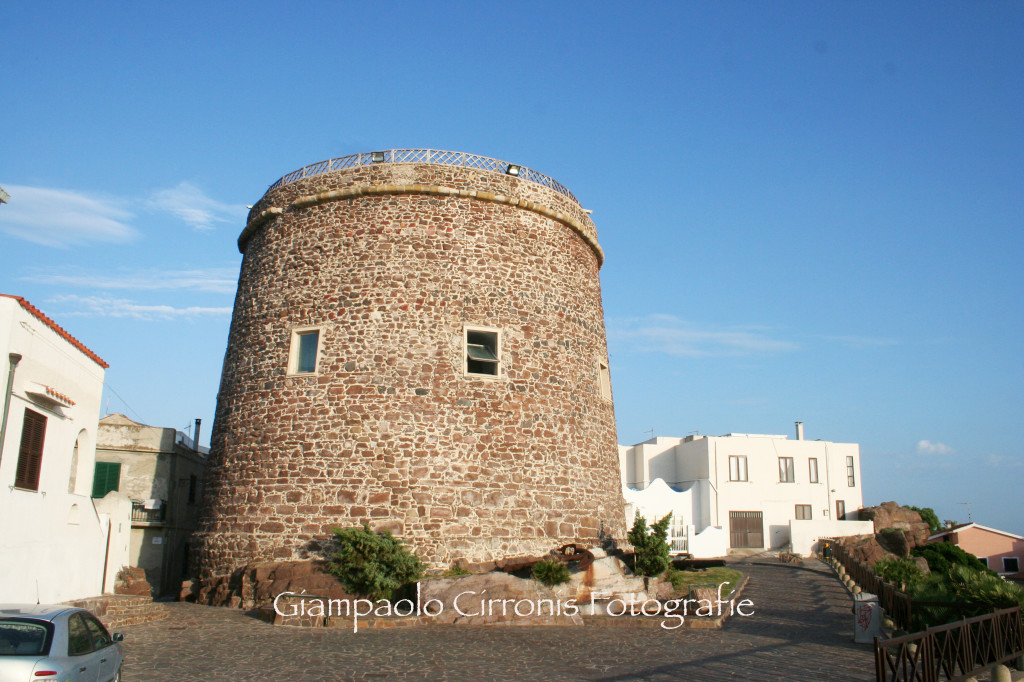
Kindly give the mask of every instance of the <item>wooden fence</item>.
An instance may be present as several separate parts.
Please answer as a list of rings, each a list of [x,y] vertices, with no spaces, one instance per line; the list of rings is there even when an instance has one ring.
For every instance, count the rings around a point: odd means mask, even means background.
[[[952,681],[965,680],[995,664],[1012,662],[1019,666],[1024,655],[1024,632],[1019,606],[935,627],[929,627],[924,631],[886,640],[874,639],[876,676],[877,682],[936,682],[942,678]]]

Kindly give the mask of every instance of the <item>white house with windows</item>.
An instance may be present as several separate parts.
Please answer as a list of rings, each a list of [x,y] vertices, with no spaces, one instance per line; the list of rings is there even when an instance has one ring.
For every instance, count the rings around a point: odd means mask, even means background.
[[[4,391],[2,420],[0,424],[0,602],[58,602],[112,591],[117,570],[127,563],[131,501],[117,494],[95,502],[91,498],[99,412],[106,362],[23,298],[0,294],[0,385]]]
[[[859,445],[804,439],[802,425],[798,423],[796,440],[790,440],[787,436],[733,433],[721,436],[658,437],[632,446],[620,446],[620,465],[629,519],[636,509],[646,509],[648,520],[672,511],[683,536],[675,539],[676,546],[688,544],[688,551],[696,556],[718,556],[734,550],[788,549],[805,555],[814,552],[818,538],[873,533],[872,523],[856,521],[856,511],[862,507]],[[699,538],[710,528],[714,543]]]

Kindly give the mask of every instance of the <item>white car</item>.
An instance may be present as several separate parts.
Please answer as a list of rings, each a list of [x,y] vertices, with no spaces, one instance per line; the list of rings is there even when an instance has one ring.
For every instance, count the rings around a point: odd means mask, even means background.
[[[77,682],[119,682],[124,655],[120,643],[124,637],[118,632],[112,636],[94,615],[87,610],[63,605],[15,605],[0,605],[0,678],[3,682],[40,681],[55,680]]]

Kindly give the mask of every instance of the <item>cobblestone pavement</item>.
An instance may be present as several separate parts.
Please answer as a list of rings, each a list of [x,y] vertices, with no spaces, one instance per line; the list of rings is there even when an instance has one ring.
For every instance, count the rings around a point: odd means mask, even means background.
[[[174,603],[168,620],[120,629],[126,634],[124,677],[130,681],[185,680],[373,680],[377,679],[470,680],[755,680],[874,680],[871,646],[852,643],[853,619],[850,600],[841,584],[824,570],[802,570],[787,566],[745,563],[738,566],[751,577],[743,596],[755,602],[752,617],[732,617],[722,630],[664,630],[646,619],[638,623],[608,618],[582,627],[439,626],[362,630],[273,627],[237,610]],[[815,561],[813,568],[826,569]]]

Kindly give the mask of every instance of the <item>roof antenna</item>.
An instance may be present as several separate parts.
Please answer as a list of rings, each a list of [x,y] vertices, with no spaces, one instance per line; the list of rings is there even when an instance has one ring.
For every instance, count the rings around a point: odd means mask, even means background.
[[[971,502],[958,502],[957,504],[967,505],[968,515],[968,521],[969,523],[973,523],[972,515],[971,510]]]
[[[654,429],[653,427],[650,429],[643,432],[645,433],[649,433],[651,438],[653,439],[654,437]]]

